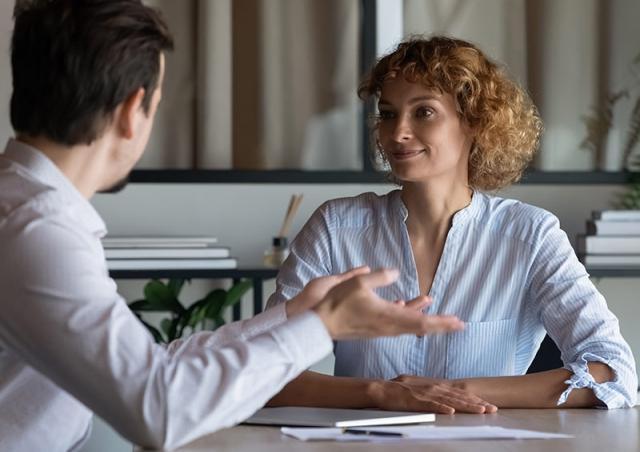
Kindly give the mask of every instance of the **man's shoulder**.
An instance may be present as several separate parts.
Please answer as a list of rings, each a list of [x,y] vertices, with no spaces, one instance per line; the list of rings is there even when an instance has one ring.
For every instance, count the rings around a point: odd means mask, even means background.
[[[22,222],[29,220],[35,220],[50,216],[54,216],[65,210],[65,200],[61,193],[49,186],[41,182],[27,178],[15,173],[0,174],[0,229],[5,224],[16,221]]]

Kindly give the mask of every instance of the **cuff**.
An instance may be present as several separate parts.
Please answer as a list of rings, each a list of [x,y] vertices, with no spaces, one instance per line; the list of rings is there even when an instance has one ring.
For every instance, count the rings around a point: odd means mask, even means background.
[[[242,326],[242,335],[247,338],[251,338],[270,330],[282,324],[287,320],[285,307],[286,303],[282,303],[266,310],[252,318],[245,320]]]
[[[331,353],[333,346],[332,340],[324,324],[316,313],[312,311],[308,311],[291,318],[278,328],[273,331],[274,335],[281,344],[285,344],[292,355],[293,360],[303,368],[306,369]]]
[[[603,408],[611,409],[626,406],[626,402],[625,398],[616,387],[619,383],[617,374],[614,370],[615,375],[613,380],[601,383],[597,383],[589,371],[588,366],[588,362],[601,362],[608,365],[613,368],[605,359],[592,353],[587,352],[581,355],[578,361],[568,364],[565,368],[574,374],[567,380],[564,383],[568,385],[567,389],[561,394],[557,402],[558,406],[565,403],[569,395],[573,389],[590,388],[595,395],[603,404]]]

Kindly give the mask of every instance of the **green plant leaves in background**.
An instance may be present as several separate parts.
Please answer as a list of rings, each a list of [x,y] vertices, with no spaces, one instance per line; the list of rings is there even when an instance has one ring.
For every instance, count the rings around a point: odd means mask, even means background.
[[[225,311],[238,303],[252,286],[251,280],[243,280],[233,285],[228,291],[223,289],[214,289],[201,299],[194,302],[187,308],[178,300],[186,279],[170,279],[166,284],[158,280],[153,280],[147,283],[144,288],[144,298],[130,303],[129,307],[151,333],[157,342],[169,342],[182,337],[188,327],[194,330],[198,328],[204,329],[208,327],[213,330],[225,324],[224,315]],[[169,317],[161,319],[159,330],[141,319],[140,312],[170,312]]]
[[[227,298],[224,304],[224,309],[232,306],[239,302],[244,294],[252,287],[251,281],[247,280],[243,280],[236,284],[231,288],[229,290],[227,294]]]

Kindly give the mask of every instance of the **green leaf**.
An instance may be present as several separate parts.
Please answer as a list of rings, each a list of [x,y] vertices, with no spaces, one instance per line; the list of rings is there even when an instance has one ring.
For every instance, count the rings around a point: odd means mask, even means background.
[[[205,317],[210,319],[214,319],[222,312],[225,301],[227,298],[227,292],[223,289],[216,289],[207,294],[203,300],[205,307]]]
[[[151,306],[154,306],[155,310],[164,310],[173,312],[177,314],[182,314],[185,310],[183,307],[174,295],[172,290],[168,286],[157,280],[152,280],[144,286],[144,293],[145,297]]]
[[[188,321],[188,326],[195,328],[197,324],[201,322],[205,319],[207,310],[207,306],[204,302],[203,304],[199,305],[196,310],[194,310]]]
[[[160,324],[161,331],[164,332],[167,337],[169,336],[169,334],[171,326],[172,321],[168,318],[163,318]]]
[[[245,295],[248,290],[252,288],[252,282],[249,280],[244,280],[231,287],[227,293],[226,299],[223,306],[223,310],[238,303],[241,299],[243,295]]]
[[[180,321],[180,317],[176,317],[170,321],[167,334],[167,338],[168,342],[170,342],[176,339],[181,336],[177,336],[178,329],[178,325]]]
[[[217,317],[212,320],[214,320],[214,324],[213,329],[214,330],[222,326],[226,323],[223,317],[221,316],[217,316]]]
[[[179,298],[179,295],[184,285],[188,280],[186,279],[173,278],[168,281],[167,285],[169,289],[173,294],[174,298]]]
[[[131,310],[135,312],[140,311],[164,311],[168,310],[162,306],[158,306],[151,304],[147,299],[142,299],[133,302],[128,305]]]

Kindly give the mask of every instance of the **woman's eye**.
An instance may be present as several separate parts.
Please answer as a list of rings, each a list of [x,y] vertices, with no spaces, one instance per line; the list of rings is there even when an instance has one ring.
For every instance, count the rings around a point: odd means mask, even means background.
[[[394,113],[390,111],[386,111],[382,110],[377,114],[379,120],[386,120],[391,119],[394,117]]]
[[[428,118],[434,114],[434,110],[428,107],[421,107],[416,110],[416,116],[419,118]]]

